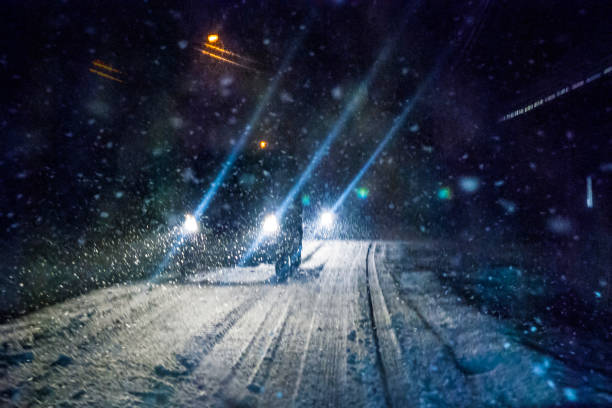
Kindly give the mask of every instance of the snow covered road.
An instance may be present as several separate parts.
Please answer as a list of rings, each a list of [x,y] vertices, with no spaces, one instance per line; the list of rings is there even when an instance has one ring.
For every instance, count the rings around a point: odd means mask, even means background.
[[[579,403],[591,406],[612,404],[609,380],[595,373],[573,371],[561,362],[522,345],[509,325],[468,305],[438,279],[435,245],[421,242],[306,241],[299,275],[285,283],[275,283],[273,267],[223,268],[193,276],[187,282],[158,285],[141,283],[102,289],[28,315],[0,326],[2,346],[0,357],[0,401],[11,406],[389,406],[437,407],[442,406],[552,406]]]

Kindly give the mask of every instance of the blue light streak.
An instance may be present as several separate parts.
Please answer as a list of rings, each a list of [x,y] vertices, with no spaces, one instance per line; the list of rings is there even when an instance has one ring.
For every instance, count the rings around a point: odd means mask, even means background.
[[[392,126],[364,165],[348,185],[332,207],[331,210],[334,214],[358,183],[380,154],[402,126],[403,126],[409,114],[418,100],[422,95],[429,85],[437,72],[436,68],[429,76],[426,80],[417,90],[417,91],[411,100],[407,102],[401,114],[396,117]],[[440,63],[436,64],[439,68]]]
[[[272,97],[276,91],[283,75],[288,69],[298,49],[300,48],[307,31],[305,28],[301,34],[297,37],[276,74],[273,78],[265,93],[259,102],[252,116],[242,132],[238,141],[231,150],[230,154],[223,164],[221,169],[213,181],[197,207],[193,213],[196,220],[199,220],[205,213],[217,192],[248,140],[249,136],[261,117],[264,111],[268,106]],[[150,281],[156,280],[165,269],[185,240],[182,231],[175,239],[170,250],[165,256]]]
[[[317,150],[309,163],[289,192],[276,212],[277,219],[281,220],[298,193],[310,177],[315,169],[327,153],[329,148],[352,116],[362,104],[368,93],[369,88],[380,68],[388,58],[397,39],[388,42],[381,51],[366,77],[352,97],[349,103],[344,109],[340,117],[335,123],[331,130],[327,135],[322,144]],[[242,258],[238,265],[244,265],[251,257],[259,247],[262,241],[263,237],[260,235],[251,246]]]
[[[335,140],[353,115],[362,104],[368,93],[369,88],[380,68],[387,59],[392,49],[392,45],[395,41],[388,43],[382,50],[366,77],[352,97],[348,105],[346,106],[341,115],[332,128],[302,174],[290,191],[277,211],[277,215],[281,220],[287,209],[303,186],[309,179],[315,169],[327,153],[331,145]]]
[[[248,123],[245,127],[239,139],[227,159],[224,163],[220,172],[211,184],[211,186],[194,212],[195,219],[199,219],[203,216],[215,195],[246,143],[253,129],[259,120],[264,110],[269,104],[271,97],[276,91],[281,80],[283,74],[287,69],[293,58],[303,39],[304,35],[303,33],[296,41],[282,63],[281,67],[273,79],[272,82],[261,99],[256,109]]]

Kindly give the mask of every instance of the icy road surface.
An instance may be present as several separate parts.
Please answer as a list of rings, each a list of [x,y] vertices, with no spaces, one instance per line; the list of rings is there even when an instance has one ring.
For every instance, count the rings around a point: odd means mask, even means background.
[[[3,348],[0,363],[0,402],[22,406],[326,406],[467,407],[490,406],[566,406],[575,402],[588,405],[611,404],[608,381],[588,372],[576,372],[554,359],[523,346],[509,325],[469,306],[439,281],[435,269],[436,250],[432,245],[420,242],[306,241],[300,274],[286,283],[276,283],[271,265],[254,268],[225,268],[192,277],[188,282],[150,286],[144,283],[101,289],[0,326]]]

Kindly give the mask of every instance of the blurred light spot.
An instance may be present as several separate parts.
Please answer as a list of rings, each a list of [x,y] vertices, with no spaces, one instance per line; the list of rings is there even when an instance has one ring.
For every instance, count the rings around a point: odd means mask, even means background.
[[[480,186],[480,182],[478,178],[477,177],[469,176],[464,176],[466,177],[461,177],[459,180],[459,185],[462,190],[467,193],[472,193],[476,192],[479,188]]]
[[[442,187],[438,190],[437,194],[438,198],[442,200],[450,200],[452,197],[452,192],[450,188],[448,187]]]
[[[563,389],[563,393],[567,400],[573,402],[577,401],[577,399],[578,399],[576,390],[572,388],[567,387]]]
[[[208,42],[213,43],[217,42],[219,40],[219,36],[216,34],[209,34],[207,38]]]
[[[507,213],[511,214],[515,212],[516,210],[516,204],[513,202],[509,200],[503,199],[498,199],[497,202],[500,206],[502,206]]]
[[[593,197],[592,180],[591,176],[587,176],[586,183],[587,188],[586,195],[586,204],[588,208],[593,208]]]
[[[339,86],[337,86],[333,88],[331,92],[333,98],[337,100],[339,100],[342,98],[343,92],[341,87]]]
[[[414,133],[418,132],[420,128],[418,124],[414,124],[410,126],[409,130]]]
[[[433,146],[422,145],[422,150],[428,153],[432,153],[434,149],[433,150]]]
[[[569,219],[561,216],[554,216],[548,220],[547,225],[549,230],[554,233],[559,234],[569,234],[572,228],[572,224]]]
[[[262,229],[264,233],[269,235],[271,234],[275,234],[279,229],[280,228],[279,223],[277,218],[274,214],[270,214],[265,217],[265,218],[263,222]]]
[[[321,215],[319,220],[319,224],[323,227],[326,228],[330,228],[333,224],[335,216],[334,215],[331,211],[323,211]]]
[[[305,206],[309,206],[310,204],[310,196],[307,194],[303,194],[301,200],[302,204]]]
[[[361,199],[364,199],[368,197],[369,193],[369,189],[365,187],[359,187],[356,191],[357,196]]]
[[[198,223],[196,219],[193,215],[189,214],[185,214],[185,220],[183,224],[183,232],[186,233],[194,233],[198,231],[199,229]]]
[[[259,143],[259,147],[262,149],[266,149],[268,145],[268,142],[264,140],[261,140]]]
[[[594,293],[597,298],[601,298],[602,296],[602,295],[599,291],[595,291]]]
[[[178,129],[182,128],[183,124],[184,123],[182,118],[180,117],[174,116],[169,119],[171,125],[174,129]]]
[[[541,364],[535,364],[532,371],[533,371],[534,374],[538,376],[542,376],[547,372]]]

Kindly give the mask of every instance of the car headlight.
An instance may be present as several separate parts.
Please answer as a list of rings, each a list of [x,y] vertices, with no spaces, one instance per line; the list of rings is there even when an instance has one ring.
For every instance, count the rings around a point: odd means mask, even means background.
[[[335,217],[334,213],[330,211],[326,211],[322,212],[319,218],[319,225],[324,228],[331,228],[333,225]]]
[[[193,215],[189,214],[185,214],[185,220],[183,224],[182,229],[183,233],[192,234],[190,233],[195,233],[199,231],[199,227],[198,223],[196,219]]]
[[[267,235],[272,235],[278,232],[280,228],[279,223],[277,217],[273,214],[268,214],[264,219],[262,226],[263,233]]]

